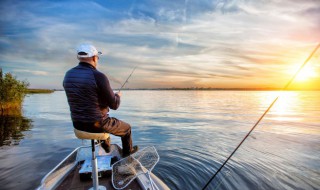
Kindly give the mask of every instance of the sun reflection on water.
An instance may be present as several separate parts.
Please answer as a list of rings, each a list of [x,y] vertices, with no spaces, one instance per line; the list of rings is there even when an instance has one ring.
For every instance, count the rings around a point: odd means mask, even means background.
[[[306,101],[306,94],[313,93],[305,91],[283,91],[279,92],[271,92],[265,100],[270,100],[269,103],[273,101],[278,95],[280,97],[270,110],[264,119],[263,123],[264,126],[267,125],[267,127],[263,127],[262,131],[266,131],[274,133],[289,134],[320,134],[319,123],[319,118],[313,113],[312,109],[306,109],[306,107],[310,107],[310,105],[305,105]],[[316,101],[313,106],[315,107],[320,105],[320,101]],[[268,106],[267,104],[263,106]]]
[[[293,116],[295,115],[294,112],[299,111],[297,108],[299,109],[299,105],[301,100],[296,92],[279,92],[279,98],[273,107],[271,111],[271,112],[274,116],[273,120],[284,121],[297,121],[302,120],[302,118],[294,117]]]

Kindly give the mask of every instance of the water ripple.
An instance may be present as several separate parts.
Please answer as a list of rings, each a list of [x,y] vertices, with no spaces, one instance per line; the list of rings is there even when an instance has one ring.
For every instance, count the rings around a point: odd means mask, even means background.
[[[200,91],[123,91],[122,102],[119,110],[110,112],[111,115],[129,122],[132,126],[134,144],[138,144],[142,148],[148,146],[155,146],[159,152],[160,160],[153,172],[158,176],[173,190],[189,190],[202,189],[208,181],[235,148],[275,97],[278,92]],[[281,98],[255,130],[211,183],[208,189],[257,189],[261,190],[278,189],[320,189],[320,117],[320,92],[284,92],[285,98]],[[0,149],[0,189],[35,189],[44,175],[48,172],[70,152],[76,147],[82,145],[81,141],[76,139],[73,133],[69,110],[64,92],[56,92],[49,95],[29,95],[24,102],[24,115],[33,121],[31,130],[23,133],[24,137],[17,146]],[[112,142],[120,144],[120,138],[112,135]]]

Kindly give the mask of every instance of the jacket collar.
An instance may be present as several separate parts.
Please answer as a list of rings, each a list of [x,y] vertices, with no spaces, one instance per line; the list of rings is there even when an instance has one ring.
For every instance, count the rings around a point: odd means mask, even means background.
[[[79,65],[87,67],[89,67],[96,70],[96,68],[92,65],[86,62],[80,62]]]

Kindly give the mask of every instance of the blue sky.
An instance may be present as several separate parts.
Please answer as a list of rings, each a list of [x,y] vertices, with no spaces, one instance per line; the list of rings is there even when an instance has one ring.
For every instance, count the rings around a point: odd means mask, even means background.
[[[33,88],[62,88],[62,82],[65,72],[78,64],[75,49],[81,43],[93,43],[104,55],[100,60],[98,69],[108,75],[114,88],[118,88],[134,67],[139,66],[127,87],[134,88],[189,87],[242,87],[246,88],[255,87],[282,87],[294,72],[303,62],[320,40],[320,0],[185,0],[157,0],[140,1],[136,0],[66,1],[35,1],[1,0],[0,5],[0,51],[0,65],[4,72],[10,72],[22,80],[28,80]],[[320,84],[319,75],[320,71],[319,60],[320,53],[318,52],[310,64],[315,75],[308,82],[314,86]]]

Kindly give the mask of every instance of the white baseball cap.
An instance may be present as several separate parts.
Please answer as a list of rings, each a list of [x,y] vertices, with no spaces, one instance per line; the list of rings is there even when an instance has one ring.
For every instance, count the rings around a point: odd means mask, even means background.
[[[97,50],[93,45],[87,44],[82,44],[78,46],[77,51],[78,57],[81,58],[91,57],[95,56],[102,55],[102,53],[98,51]],[[82,52],[86,54],[85,55],[81,54],[78,53]]]

